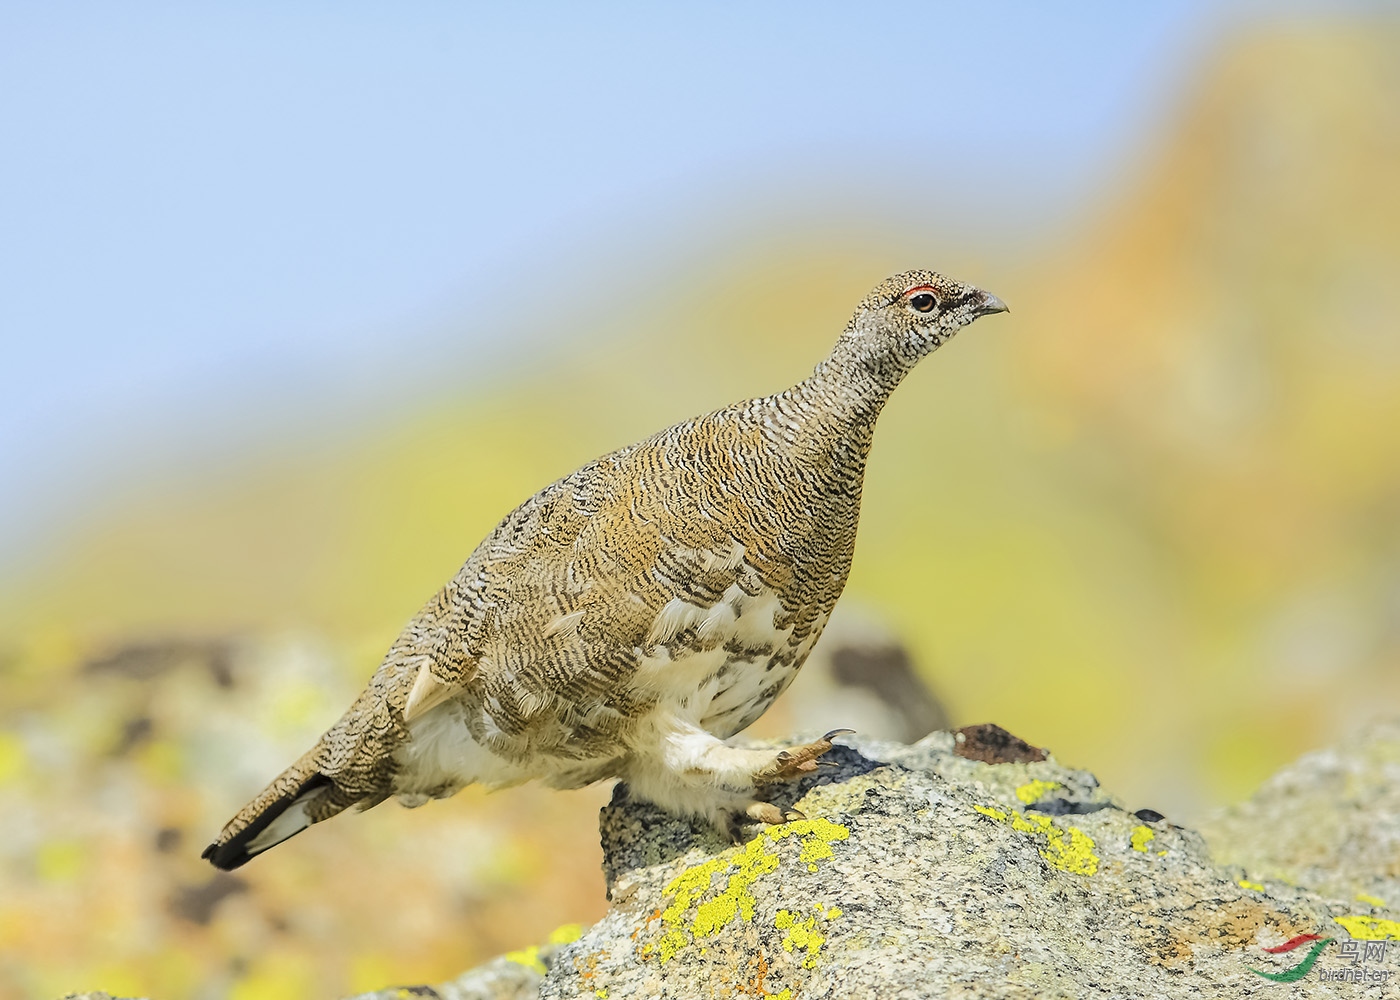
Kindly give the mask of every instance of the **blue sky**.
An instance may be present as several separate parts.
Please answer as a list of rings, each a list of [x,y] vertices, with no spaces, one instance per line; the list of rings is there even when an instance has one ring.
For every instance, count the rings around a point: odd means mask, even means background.
[[[542,280],[564,297],[586,287],[606,299],[615,271],[740,220],[903,204],[926,218],[1011,220],[1026,229],[1054,221],[1153,133],[1200,59],[1240,15],[1241,6],[1188,1],[1150,4],[746,4],[693,6],[642,4],[0,4],[0,479],[0,558],[17,554],[76,515],[187,461],[226,454],[318,413],[355,413],[390,377],[406,387],[437,358],[500,357],[512,319]]]

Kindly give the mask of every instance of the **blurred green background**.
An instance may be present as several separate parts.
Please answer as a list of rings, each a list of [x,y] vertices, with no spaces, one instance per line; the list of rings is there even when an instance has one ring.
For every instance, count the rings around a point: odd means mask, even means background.
[[[849,593],[895,626],[958,725],[992,720],[1096,775],[1126,802],[1186,821],[1244,795],[1284,762],[1400,705],[1400,22],[1383,7],[1291,10],[1182,4],[1132,13],[872,7],[873,25],[827,7],[653,17],[620,6],[588,17],[537,6],[510,17],[426,7],[394,22],[361,8],[145,17],[74,8],[69,23],[10,14],[8,111],[25,129],[5,208],[33,242],[8,250],[5,560],[0,572],[0,996],[35,996],[96,987],[162,997],[305,997],[438,979],[604,910],[592,816],[608,790],[464,794],[412,814],[392,805],[320,827],[236,874],[216,877],[196,855],[229,814],[338,715],[405,621],[512,505],[589,458],[680,418],[792,383],[821,358],[866,289],[892,270],[928,265],[997,292],[1014,311],[970,330],[909,378],[881,419]],[[779,704],[759,730],[773,736],[803,725]],[[57,89],[65,59],[87,67]]]

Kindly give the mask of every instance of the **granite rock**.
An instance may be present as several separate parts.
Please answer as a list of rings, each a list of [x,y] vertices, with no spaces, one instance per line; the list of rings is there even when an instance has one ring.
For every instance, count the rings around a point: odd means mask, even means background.
[[[621,785],[600,818],[611,911],[591,929],[496,961],[422,994],[448,998],[775,997],[789,1000],[852,996],[989,998],[1278,997],[1284,981],[1290,997],[1354,995],[1355,983],[1334,981],[1342,972],[1382,990],[1400,990],[1400,893],[1396,885],[1395,727],[1377,727],[1339,751],[1303,759],[1213,826],[1233,852],[1219,865],[1200,834],[1104,791],[1092,774],[1065,766],[994,727],[973,727],[959,734],[937,733],[912,746],[851,740],[828,755],[833,766],[787,790],[780,802],[807,817],[757,832],[741,846],[629,798]],[[1341,840],[1290,861],[1268,851],[1271,836],[1307,830],[1307,811]],[[1342,821],[1328,817],[1339,804],[1348,809]]]

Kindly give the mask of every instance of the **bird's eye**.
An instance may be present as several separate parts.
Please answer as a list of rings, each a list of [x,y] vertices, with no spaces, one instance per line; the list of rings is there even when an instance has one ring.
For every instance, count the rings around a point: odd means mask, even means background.
[[[925,313],[932,311],[937,304],[937,300],[934,295],[925,292],[917,294],[910,298],[909,303],[915,310]]]

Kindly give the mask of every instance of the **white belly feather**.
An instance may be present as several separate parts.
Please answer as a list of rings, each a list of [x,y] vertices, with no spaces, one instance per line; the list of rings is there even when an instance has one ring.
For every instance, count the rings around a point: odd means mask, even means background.
[[[783,608],[775,592],[765,589],[752,596],[734,585],[713,606],[703,607],[674,598],[661,609],[648,636],[648,647],[637,647],[638,666],[631,685],[656,700],[654,711],[683,720],[725,739],[751,724],[789,682],[819,636],[826,617],[820,618],[787,663],[778,664],[773,659],[790,641],[793,627],[779,628],[774,621]],[[498,788],[537,778],[554,784],[565,769],[577,769],[580,762],[536,757],[527,765],[506,760],[477,743],[470,734],[464,703],[451,699],[410,722],[410,737],[398,753],[398,799],[406,805],[417,805],[475,782]],[[668,647],[668,643],[685,630],[693,630],[700,648]],[[725,647],[741,647],[752,654],[732,653]]]

